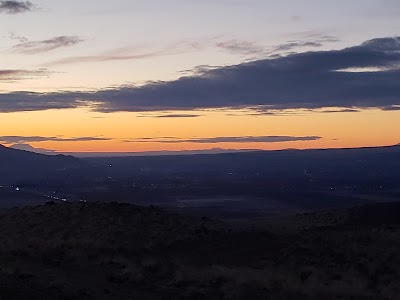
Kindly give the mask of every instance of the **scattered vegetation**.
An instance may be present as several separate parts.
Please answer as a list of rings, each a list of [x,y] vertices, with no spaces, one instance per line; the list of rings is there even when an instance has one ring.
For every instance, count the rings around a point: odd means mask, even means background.
[[[384,221],[385,206],[379,206],[378,223],[367,208],[357,208],[347,211],[332,211],[296,216],[298,230],[289,230],[283,233],[248,227],[240,228],[205,219],[194,219],[166,212],[156,207],[141,207],[116,203],[72,203],[58,204],[50,202],[42,206],[10,209],[0,212],[0,298],[5,299],[348,299],[395,299],[400,293],[398,285],[400,278],[400,225],[389,218],[390,224]],[[391,216],[400,206],[388,206]],[[368,212],[371,224],[366,223],[363,216]]]

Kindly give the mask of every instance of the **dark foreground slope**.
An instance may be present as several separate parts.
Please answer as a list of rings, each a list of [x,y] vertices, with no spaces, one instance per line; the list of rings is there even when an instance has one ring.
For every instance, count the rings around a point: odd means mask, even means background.
[[[204,219],[196,220],[165,212],[155,207],[146,208],[114,203],[92,203],[58,204],[50,203],[42,206],[8,210],[0,212],[0,298],[5,299],[398,299],[400,274],[400,223],[392,220],[387,224],[381,217],[387,211],[400,213],[400,205],[393,204],[380,210],[379,222],[367,223],[363,215],[375,210],[360,208],[342,212],[327,212],[297,216],[298,219],[325,225],[321,226],[310,226],[291,233],[271,233],[266,231],[246,228],[236,228]]]

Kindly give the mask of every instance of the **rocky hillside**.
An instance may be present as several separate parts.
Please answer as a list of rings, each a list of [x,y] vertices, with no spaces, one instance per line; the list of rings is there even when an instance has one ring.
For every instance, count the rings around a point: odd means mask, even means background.
[[[368,208],[356,208],[349,213],[327,212],[294,216],[300,223],[307,219],[309,224],[316,220],[315,226],[303,226],[296,231],[275,233],[254,227],[239,228],[205,219],[195,219],[166,212],[155,207],[139,207],[126,204],[110,203],[68,203],[62,204],[48,203],[42,206],[0,211],[0,298],[5,299],[395,299],[400,293],[398,283],[400,279],[400,227],[398,222],[378,222],[366,223],[361,217]],[[400,205],[393,205],[385,211],[400,211]],[[279,226],[286,226],[282,220]],[[379,219],[384,213],[382,208]],[[368,213],[376,211],[376,207]]]

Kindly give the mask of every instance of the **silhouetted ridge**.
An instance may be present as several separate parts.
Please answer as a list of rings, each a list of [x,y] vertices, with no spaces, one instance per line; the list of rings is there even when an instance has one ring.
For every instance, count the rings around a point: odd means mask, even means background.
[[[50,172],[54,172],[63,169],[67,169],[79,167],[82,163],[79,159],[71,156],[59,155],[52,156],[15,149],[10,148],[0,145],[0,181],[22,180],[32,178],[39,178],[45,176]]]

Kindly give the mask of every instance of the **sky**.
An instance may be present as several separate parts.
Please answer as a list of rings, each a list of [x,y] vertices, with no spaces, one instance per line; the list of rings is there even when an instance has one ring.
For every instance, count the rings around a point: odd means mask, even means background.
[[[394,145],[400,143],[400,2],[396,0],[302,0],[145,0],[85,1],[33,0],[29,1],[0,1],[0,145],[22,145],[59,152],[124,152],[173,151],[211,149],[239,149],[334,148]]]

